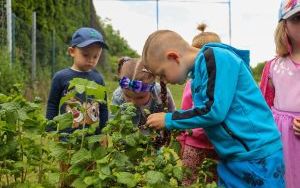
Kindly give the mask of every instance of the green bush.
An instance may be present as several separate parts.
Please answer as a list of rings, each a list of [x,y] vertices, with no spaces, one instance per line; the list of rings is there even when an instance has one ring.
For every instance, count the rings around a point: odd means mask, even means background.
[[[25,68],[21,68],[21,67],[18,62],[16,62],[12,64],[10,64],[10,61],[9,56],[5,49],[2,49],[0,52],[0,93],[6,94],[10,93],[11,89],[13,88],[15,84],[24,83],[25,83],[26,79],[26,74],[28,74],[27,70]]]

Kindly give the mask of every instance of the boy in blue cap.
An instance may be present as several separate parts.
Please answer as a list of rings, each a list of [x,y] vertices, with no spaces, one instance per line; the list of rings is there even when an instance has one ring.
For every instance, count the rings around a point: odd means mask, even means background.
[[[249,65],[249,51],[239,50],[227,45],[219,43],[209,43],[201,48],[201,50],[190,46],[181,36],[174,32],[169,30],[161,30],[153,33],[149,36],[144,46],[142,57],[145,67],[155,75],[159,76],[164,81],[173,84],[180,83],[184,83],[189,72],[192,79],[191,85],[194,108],[186,111],[182,110],[171,113],[157,113],[149,116],[146,124],[150,127],[157,129],[167,128],[168,129],[181,129],[204,128],[220,159],[217,170],[219,179],[219,186],[232,188],[251,187],[269,188],[272,187],[284,187],[284,168],[282,146],[279,133],[272,115],[257,85],[252,77]]]
[[[66,103],[59,110],[59,104],[62,97],[66,95],[68,91],[69,81],[75,78],[82,78],[94,81],[99,84],[105,86],[102,75],[94,69],[98,62],[102,52],[103,48],[109,49],[108,48],[101,33],[96,30],[92,28],[83,27],[79,29],[73,34],[70,47],[68,49],[69,54],[73,59],[73,65],[69,68],[64,69],[59,71],[54,75],[48,100],[46,116],[47,119],[52,119],[59,114],[67,112],[72,112],[74,118],[73,123],[73,127],[61,131],[71,133],[77,128],[82,125],[84,121],[88,124],[92,124],[99,121],[99,127],[95,130],[98,135],[105,124],[108,118],[108,113],[107,104],[101,104],[90,101],[88,101],[88,104],[83,104],[84,95],[79,95],[73,100],[67,102],[72,103],[77,103],[81,105],[87,105],[88,107],[87,114],[83,115],[79,110],[71,107]],[[47,127],[47,131],[51,131],[55,128],[51,127]],[[84,119],[85,115],[88,119]]]

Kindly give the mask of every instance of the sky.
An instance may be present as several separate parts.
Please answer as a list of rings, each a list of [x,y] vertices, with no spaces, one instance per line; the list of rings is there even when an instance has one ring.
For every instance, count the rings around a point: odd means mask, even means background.
[[[278,12],[280,0],[231,0],[231,45],[237,48],[250,50],[250,62],[253,67],[258,63],[273,58],[275,55],[274,32],[278,22]],[[174,30],[185,38],[190,44],[193,37],[198,34],[197,25],[204,22],[208,25],[206,31],[212,31],[218,33],[223,43],[230,44],[229,35],[229,5],[228,0],[159,0],[159,14],[158,29],[167,29]],[[119,30],[121,36],[126,39],[131,48],[135,49],[141,55],[144,43],[148,36],[157,29],[156,5],[156,1],[151,0],[147,1],[143,0],[129,1],[107,0],[93,0],[96,9],[96,13],[104,20],[112,25],[114,29]]]

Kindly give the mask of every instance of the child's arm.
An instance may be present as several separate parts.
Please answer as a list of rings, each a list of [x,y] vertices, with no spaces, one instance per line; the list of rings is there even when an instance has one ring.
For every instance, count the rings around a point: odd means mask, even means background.
[[[266,62],[262,72],[261,80],[260,84],[260,88],[263,95],[266,101],[270,108],[273,106],[274,102],[275,93],[275,89],[272,80],[272,76],[271,70],[272,62],[276,61],[276,57],[275,59]]]
[[[108,120],[108,114],[107,99],[107,95],[105,95],[105,99],[106,103],[101,103],[99,107],[99,114],[100,112],[99,117],[100,121],[99,122],[99,128],[96,129],[96,134],[100,134],[102,129],[105,125]]]
[[[163,127],[164,125],[169,129],[182,129],[201,128],[220,124],[225,118],[231,106],[232,101],[234,97],[238,80],[240,68],[243,61],[231,53],[227,51],[215,49],[207,49],[198,62],[205,65],[205,71],[201,71],[204,77],[206,87],[204,88],[206,92],[205,106],[195,106],[193,109],[184,111],[183,110],[165,114],[154,114],[149,116],[147,123],[150,127],[159,128]],[[199,77],[194,79],[200,79]],[[195,95],[197,98],[197,93]]]
[[[47,119],[51,120],[56,116],[59,114],[59,103],[61,98],[61,94],[62,90],[59,77],[58,76],[54,76],[52,80],[51,88],[50,91],[47,104],[46,117]]]
[[[51,88],[50,91],[48,99],[46,113],[46,117],[48,120],[52,120],[53,118],[59,114],[59,105],[61,97],[62,90],[63,90],[61,86],[60,79],[58,76],[54,76],[52,80]],[[46,131],[52,131],[55,129],[52,127],[46,127]]]
[[[95,134],[100,134],[102,129],[104,128],[106,123],[108,120],[108,108],[107,93],[105,93],[105,97],[104,99],[105,103],[100,103],[99,106],[99,127],[96,128]],[[101,74],[100,73],[100,77],[99,84],[105,87],[105,83],[103,78]],[[98,71],[97,73],[99,74]]]

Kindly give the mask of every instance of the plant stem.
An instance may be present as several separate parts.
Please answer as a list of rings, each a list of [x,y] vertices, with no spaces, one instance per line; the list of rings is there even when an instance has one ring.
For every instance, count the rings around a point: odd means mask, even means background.
[[[84,104],[86,104],[82,106],[84,107],[84,117],[83,126],[82,130],[84,130],[82,132],[81,145],[80,149],[84,148],[83,147],[85,134],[84,131],[86,123],[87,110],[87,106],[84,106],[86,105],[87,105],[87,99]]]
[[[41,151],[41,156],[40,163],[38,169],[38,183],[41,183],[43,174],[42,175],[43,171],[43,161],[42,163],[43,159],[42,161],[43,155],[43,148]],[[42,148],[43,146],[43,136],[41,136],[40,140],[40,144]]]
[[[9,184],[9,177],[7,173],[5,174],[7,186],[9,186],[10,182]],[[4,168],[7,169],[6,163],[6,159],[4,159]]]

